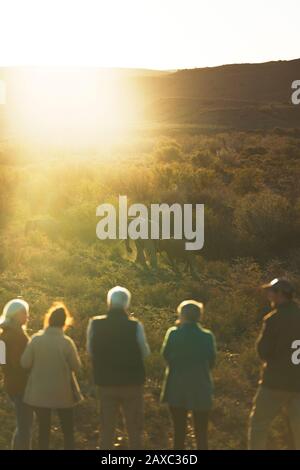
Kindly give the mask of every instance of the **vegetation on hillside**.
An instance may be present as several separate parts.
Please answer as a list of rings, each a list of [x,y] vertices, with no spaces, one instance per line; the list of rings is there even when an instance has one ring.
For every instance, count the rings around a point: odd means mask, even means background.
[[[43,149],[33,151],[3,142],[0,151],[0,218],[1,242],[0,305],[21,294],[31,305],[30,334],[41,328],[43,315],[54,299],[64,299],[75,317],[75,325],[68,331],[78,344],[84,366],[79,380],[87,400],[77,409],[77,441],[80,448],[95,448],[99,441],[95,394],[91,378],[90,364],[85,349],[85,333],[88,320],[91,316],[105,312],[106,291],[115,284],[126,285],[133,293],[132,310],[144,323],[153,354],[147,362],[145,448],[169,448],[171,435],[170,422],[167,409],[158,403],[164,365],[159,353],[165,330],[175,322],[177,303],[191,297],[206,303],[204,323],[215,332],[219,351],[217,365],[214,373],[216,396],[210,432],[210,446],[217,449],[245,449],[248,416],[258,377],[259,363],[255,351],[254,344],[266,306],[257,288],[263,282],[279,275],[288,275],[299,289],[300,251],[300,186],[300,134],[285,131],[254,132],[198,133],[184,128],[175,131],[146,132],[137,136],[133,142],[108,149],[89,150],[79,155],[66,149],[64,153],[54,150],[44,155]],[[129,259],[120,241],[100,241],[96,239],[96,207],[103,202],[117,203],[119,194],[128,196],[130,202],[205,203],[205,248],[196,255],[199,282],[182,272],[176,275],[161,256],[158,272],[144,270]],[[0,449],[8,448],[13,425],[13,414],[5,394],[0,391]],[[277,448],[287,447],[285,416],[274,425],[269,446]],[[52,230],[25,232],[26,221],[45,217],[53,222]],[[61,437],[54,422],[53,446],[61,448]],[[188,445],[192,445],[192,432],[190,428]],[[122,447],[123,441],[119,438],[117,445]]]

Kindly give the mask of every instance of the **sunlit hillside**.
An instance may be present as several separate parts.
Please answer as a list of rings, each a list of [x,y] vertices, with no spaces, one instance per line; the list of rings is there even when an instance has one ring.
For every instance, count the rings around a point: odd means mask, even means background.
[[[158,126],[194,126],[210,129],[228,129],[232,128],[249,129],[296,128],[300,121],[300,107],[292,105],[291,100],[292,91],[291,87],[299,69],[300,60],[272,62],[263,64],[241,64],[210,68],[162,72],[158,71],[131,69],[55,68],[0,68],[0,77],[6,85],[6,105],[0,105],[1,134],[4,138],[11,136],[28,143],[48,143],[60,145],[98,145],[105,143],[119,142],[138,130]]]

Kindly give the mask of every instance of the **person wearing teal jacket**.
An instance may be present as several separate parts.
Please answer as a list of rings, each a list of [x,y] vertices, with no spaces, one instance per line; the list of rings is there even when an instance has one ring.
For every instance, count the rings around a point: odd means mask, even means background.
[[[212,407],[213,395],[213,383],[211,375],[211,370],[214,366],[216,355],[216,347],[214,335],[209,330],[205,329],[199,324],[203,310],[203,304],[192,300],[181,302],[178,308],[179,319],[176,326],[169,329],[166,334],[162,348],[162,354],[167,362],[167,366],[161,400],[169,406],[174,428],[174,449],[180,450],[184,448],[187,424],[187,415],[190,410],[193,414],[195,431],[198,449],[208,450],[208,429],[209,413]]]

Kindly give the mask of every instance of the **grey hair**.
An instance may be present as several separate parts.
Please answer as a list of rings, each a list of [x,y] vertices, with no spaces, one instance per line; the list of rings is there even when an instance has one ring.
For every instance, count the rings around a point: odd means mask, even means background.
[[[123,287],[119,286],[116,286],[109,290],[109,291],[107,295],[107,304],[109,308],[117,307],[118,308],[122,308],[126,310],[129,307],[131,299],[131,294],[129,290]]]
[[[200,302],[193,300],[185,300],[179,304],[178,309],[177,307],[177,312],[179,316],[183,316],[187,318],[187,320],[194,321],[200,321],[200,319],[202,315],[204,310],[204,306],[202,302]]]
[[[29,306],[27,302],[22,299],[13,299],[7,303],[4,307],[3,312],[0,319],[0,328],[2,326],[1,325],[12,326],[17,326],[17,322],[16,320],[18,315],[21,313],[29,314]]]

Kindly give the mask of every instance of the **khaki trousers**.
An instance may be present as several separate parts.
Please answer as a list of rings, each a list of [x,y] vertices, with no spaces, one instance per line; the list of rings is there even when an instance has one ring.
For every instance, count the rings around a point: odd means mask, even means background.
[[[250,450],[262,450],[266,449],[268,432],[270,426],[275,417],[279,414],[283,407],[287,407],[290,428],[293,435],[294,446],[296,450],[300,450],[300,393],[296,393],[271,389],[261,386],[258,391],[254,399],[253,407],[250,416],[250,422],[248,440],[248,446]]]
[[[141,449],[142,444],[143,422],[143,386],[99,386],[100,402],[100,413],[101,435],[101,449],[111,450],[113,447],[118,416],[120,409],[124,415],[129,439],[129,448],[136,450]]]

